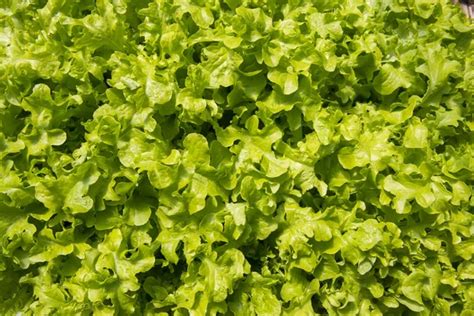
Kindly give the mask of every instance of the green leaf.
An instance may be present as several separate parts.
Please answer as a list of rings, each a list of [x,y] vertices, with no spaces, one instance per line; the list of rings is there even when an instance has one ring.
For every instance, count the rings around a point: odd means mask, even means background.
[[[314,237],[316,241],[328,241],[332,239],[332,234],[331,229],[329,225],[323,221],[319,221],[314,223]]]
[[[402,281],[401,289],[402,293],[408,298],[416,302],[421,305],[423,305],[422,294],[422,288],[423,284],[427,279],[424,273],[419,271],[415,271]]]
[[[245,225],[246,221],[246,215],[245,211],[246,207],[244,203],[231,203],[227,204],[227,207],[230,211],[234,219],[235,224],[240,226],[241,225]]]
[[[371,161],[366,151],[360,149],[356,149],[348,147],[345,147],[340,150],[338,155],[338,159],[342,166],[346,169],[352,169],[356,167],[362,167],[366,165]]]
[[[0,18],[0,315],[295,315],[462,315],[473,314],[473,189],[474,163],[472,92],[474,79],[472,51],[473,25],[457,5],[449,1],[413,0],[361,1],[191,0],[143,1],[113,0],[79,1],[66,0],[34,1],[1,1]]]
[[[270,289],[266,288],[256,288],[251,290],[251,300],[253,305],[255,309],[256,314],[260,316],[264,316],[277,315],[281,313],[281,304],[274,294],[272,293]]]
[[[141,226],[147,223],[151,215],[151,209],[146,203],[139,201],[128,201],[124,209],[124,213],[127,218],[127,224],[137,226]]]
[[[425,126],[421,124],[412,124],[410,125],[409,125],[405,133],[403,142],[405,147],[410,148],[424,148],[428,146],[428,128]]]
[[[400,88],[409,88],[411,85],[411,76],[403,69],[393,67],[391,64],[384,64],[381,69],[378,75],[374,79],[374,87],[377,92],[383,95],[390,95],[396,90]]]
[[[285,95],[288,95],[294,93],[298,88],[298,76],[296,73],[288,72],[283,72],[279,70],[275,69],[273,71],[273,69],[269,71],[268,75],[268,79],[278,85],[282,90]]]

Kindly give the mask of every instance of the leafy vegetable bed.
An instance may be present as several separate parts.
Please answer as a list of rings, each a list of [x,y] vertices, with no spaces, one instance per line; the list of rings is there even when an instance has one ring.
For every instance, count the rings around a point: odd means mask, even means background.
[[[474,314],[473,214],[474,130],[472,94],[474,90],[473,27],[458,8],[446,0],[341,1],[215,0],[4,0],[0,2],[0,314],[69,315],[318,315],[470,315]]]

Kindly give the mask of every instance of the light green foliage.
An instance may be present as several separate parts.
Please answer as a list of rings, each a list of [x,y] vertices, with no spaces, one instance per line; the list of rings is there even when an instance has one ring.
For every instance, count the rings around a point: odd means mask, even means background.
[[[474,315],[474,201],[473,194],[474,174],[474,49],[472,24],[450,0],[95,0],[2,0],[0,6],[0,315],[295,315]]]

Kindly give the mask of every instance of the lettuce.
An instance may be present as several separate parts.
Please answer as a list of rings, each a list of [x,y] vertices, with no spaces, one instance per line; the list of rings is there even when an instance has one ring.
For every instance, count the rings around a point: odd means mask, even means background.
[[[473,217],[474,141],[473,100],[474,84],[473,26],[449,0],[362,1],[192,0],[8,0],[0,2],[0,315],[170,315],[402,315],[470,315],[474,312]]]

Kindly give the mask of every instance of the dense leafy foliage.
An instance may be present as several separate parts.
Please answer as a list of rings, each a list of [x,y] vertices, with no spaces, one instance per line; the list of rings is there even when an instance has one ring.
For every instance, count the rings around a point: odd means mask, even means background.
[[[5,0],[0,3],[0,315],[26,314],[163,315],[316,315],[403,315],[472,315],[474,311],[473,217],[474,129],[472,94],[474,90],[473,26],[449,0],[287,0]]]

